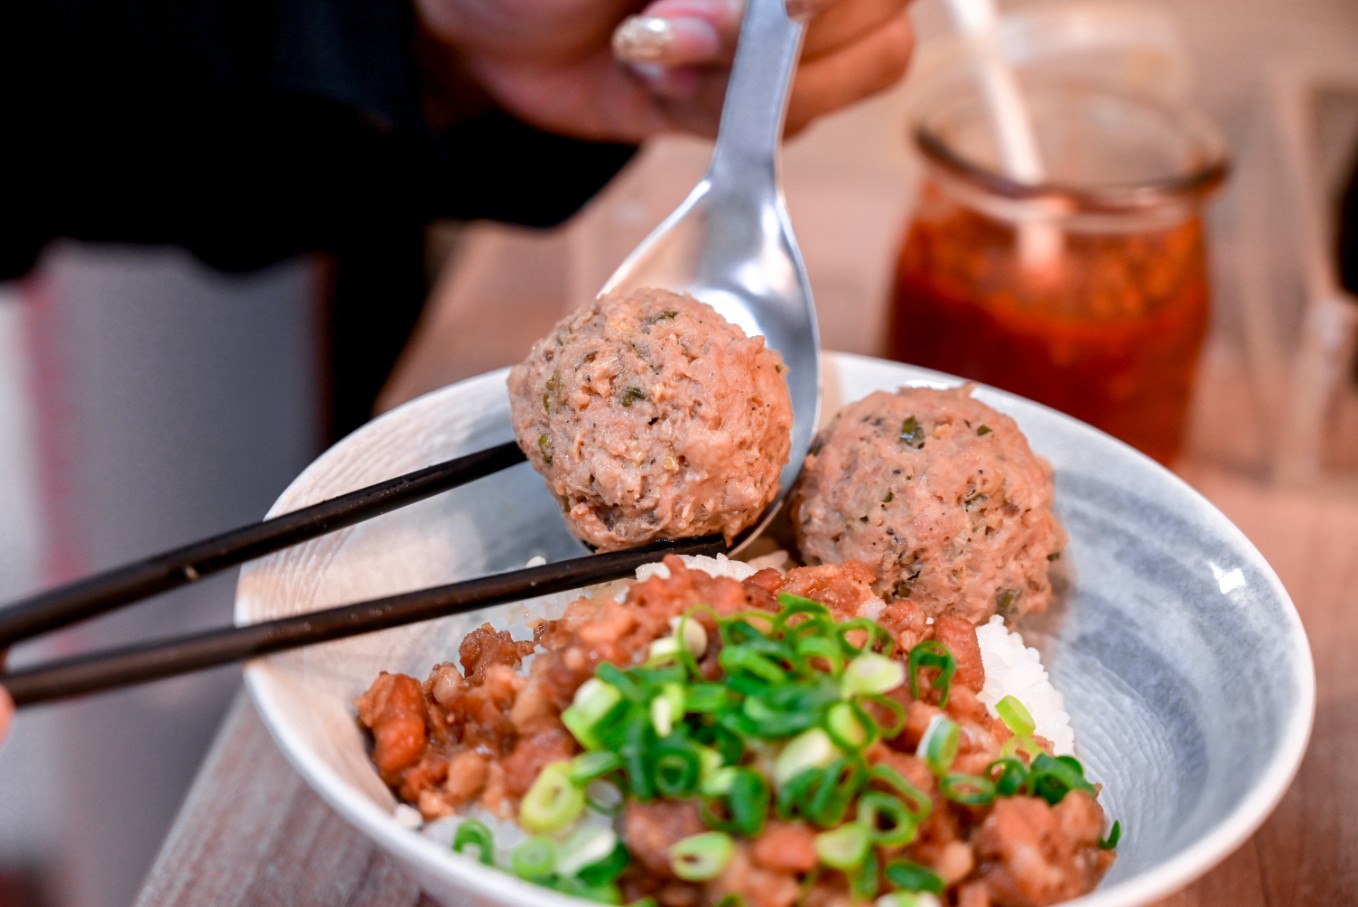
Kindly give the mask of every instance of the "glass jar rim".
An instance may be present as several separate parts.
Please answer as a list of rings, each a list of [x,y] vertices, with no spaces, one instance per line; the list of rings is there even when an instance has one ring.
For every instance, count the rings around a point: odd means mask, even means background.
[[[932,124],[937,117],[925,115],[910,129],[914,144],[928,163],[985,195],[1017,203],[1030,203],[1050,212],[1103,214],[1133,213],[1199,202],[1218,190],[1231,170],[1225,143],[1215,125],[1194,109],[1145,94],[1106,85],[1097,86],[1099,95],[1144,108],[1175,124],[1192,149],[1192,161],[1181,174],[1129,182],[1112,182],[1104,184],[1080,184],[1055,180],[1025,181],[980,163],[955,149]]]

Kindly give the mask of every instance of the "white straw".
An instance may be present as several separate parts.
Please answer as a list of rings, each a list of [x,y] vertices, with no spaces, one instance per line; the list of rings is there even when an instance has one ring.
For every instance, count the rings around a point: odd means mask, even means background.
[[[995,42],[998,15],[993,0],[947,0],[946,5],[956,26],[970,41],[983,91],[996,127],[1005,174],[1021,182],[1033,184],[1042,182],[1046,175],[1036,137],[1014,74],[1004,63]],[[1059,230],[1051,225],[1036,222],[1018,224],[1019,261],[1030,271],[1046,267],[1060,254],[1063,243]]]

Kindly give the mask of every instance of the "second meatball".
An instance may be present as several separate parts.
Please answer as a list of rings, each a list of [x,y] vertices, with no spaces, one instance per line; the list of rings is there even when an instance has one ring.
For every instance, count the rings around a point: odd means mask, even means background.
[[[969,387],[943,389],[905,387],[894,393],[876,392],[842,409],[816,439],[792,499],[792,522],[800,552],[808,564],[860,559],[878,570],[877,591],[885,597],[910,598],[929,615],[954,614],[980,624],[997,612],[1006,617],[1045,609],[1052,594],[1048,568],[1067,540],[1052,510],[1053,490],[1049,466],[1034,454],[1013,419],[972,398]]]

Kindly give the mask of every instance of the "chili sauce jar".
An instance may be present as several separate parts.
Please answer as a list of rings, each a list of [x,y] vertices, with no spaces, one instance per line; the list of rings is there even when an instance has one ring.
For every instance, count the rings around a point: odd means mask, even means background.
[[[1037,72],[1015,74],[1043,176],[1037,180],[1009,176],[992,104],[980,81],[955,80],[913,108],[910,139],[921,164],[921,185],[900,246],[888,316],[888,356],[981,382],[1035,399],[1106,431],[1166,464],[1180,453],[1197,365],[1210,321],[1210,300],[1203,206],[1227,175],[1227,154],[1215,128],[1184,102],[1051,65]]]

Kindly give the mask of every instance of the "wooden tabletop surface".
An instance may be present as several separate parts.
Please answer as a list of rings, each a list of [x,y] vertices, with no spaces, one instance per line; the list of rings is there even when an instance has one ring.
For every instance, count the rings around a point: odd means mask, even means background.
[[[1297,605],[1311,640],[1318,678],[1318,706],[1311,744],[1295,781],[1271,817],[1243,846],[1187,889],[1163,901],[1158,907],[1309,907],[1358,903],[1358,769],[1358,673],[1353,666],[1358,636],[1358,497],[1321,488],[1285,488],[1211,455],[1190,456],[1179,471],[1243,530],[1275,568]],[[140,895],[140,907],[199,904],[343,907],[431,905],[410,878],[312,793],[276,748],[243,692],[229,715]],[[1208,415],[1231,408],[1214,406],[1198,409]]]

